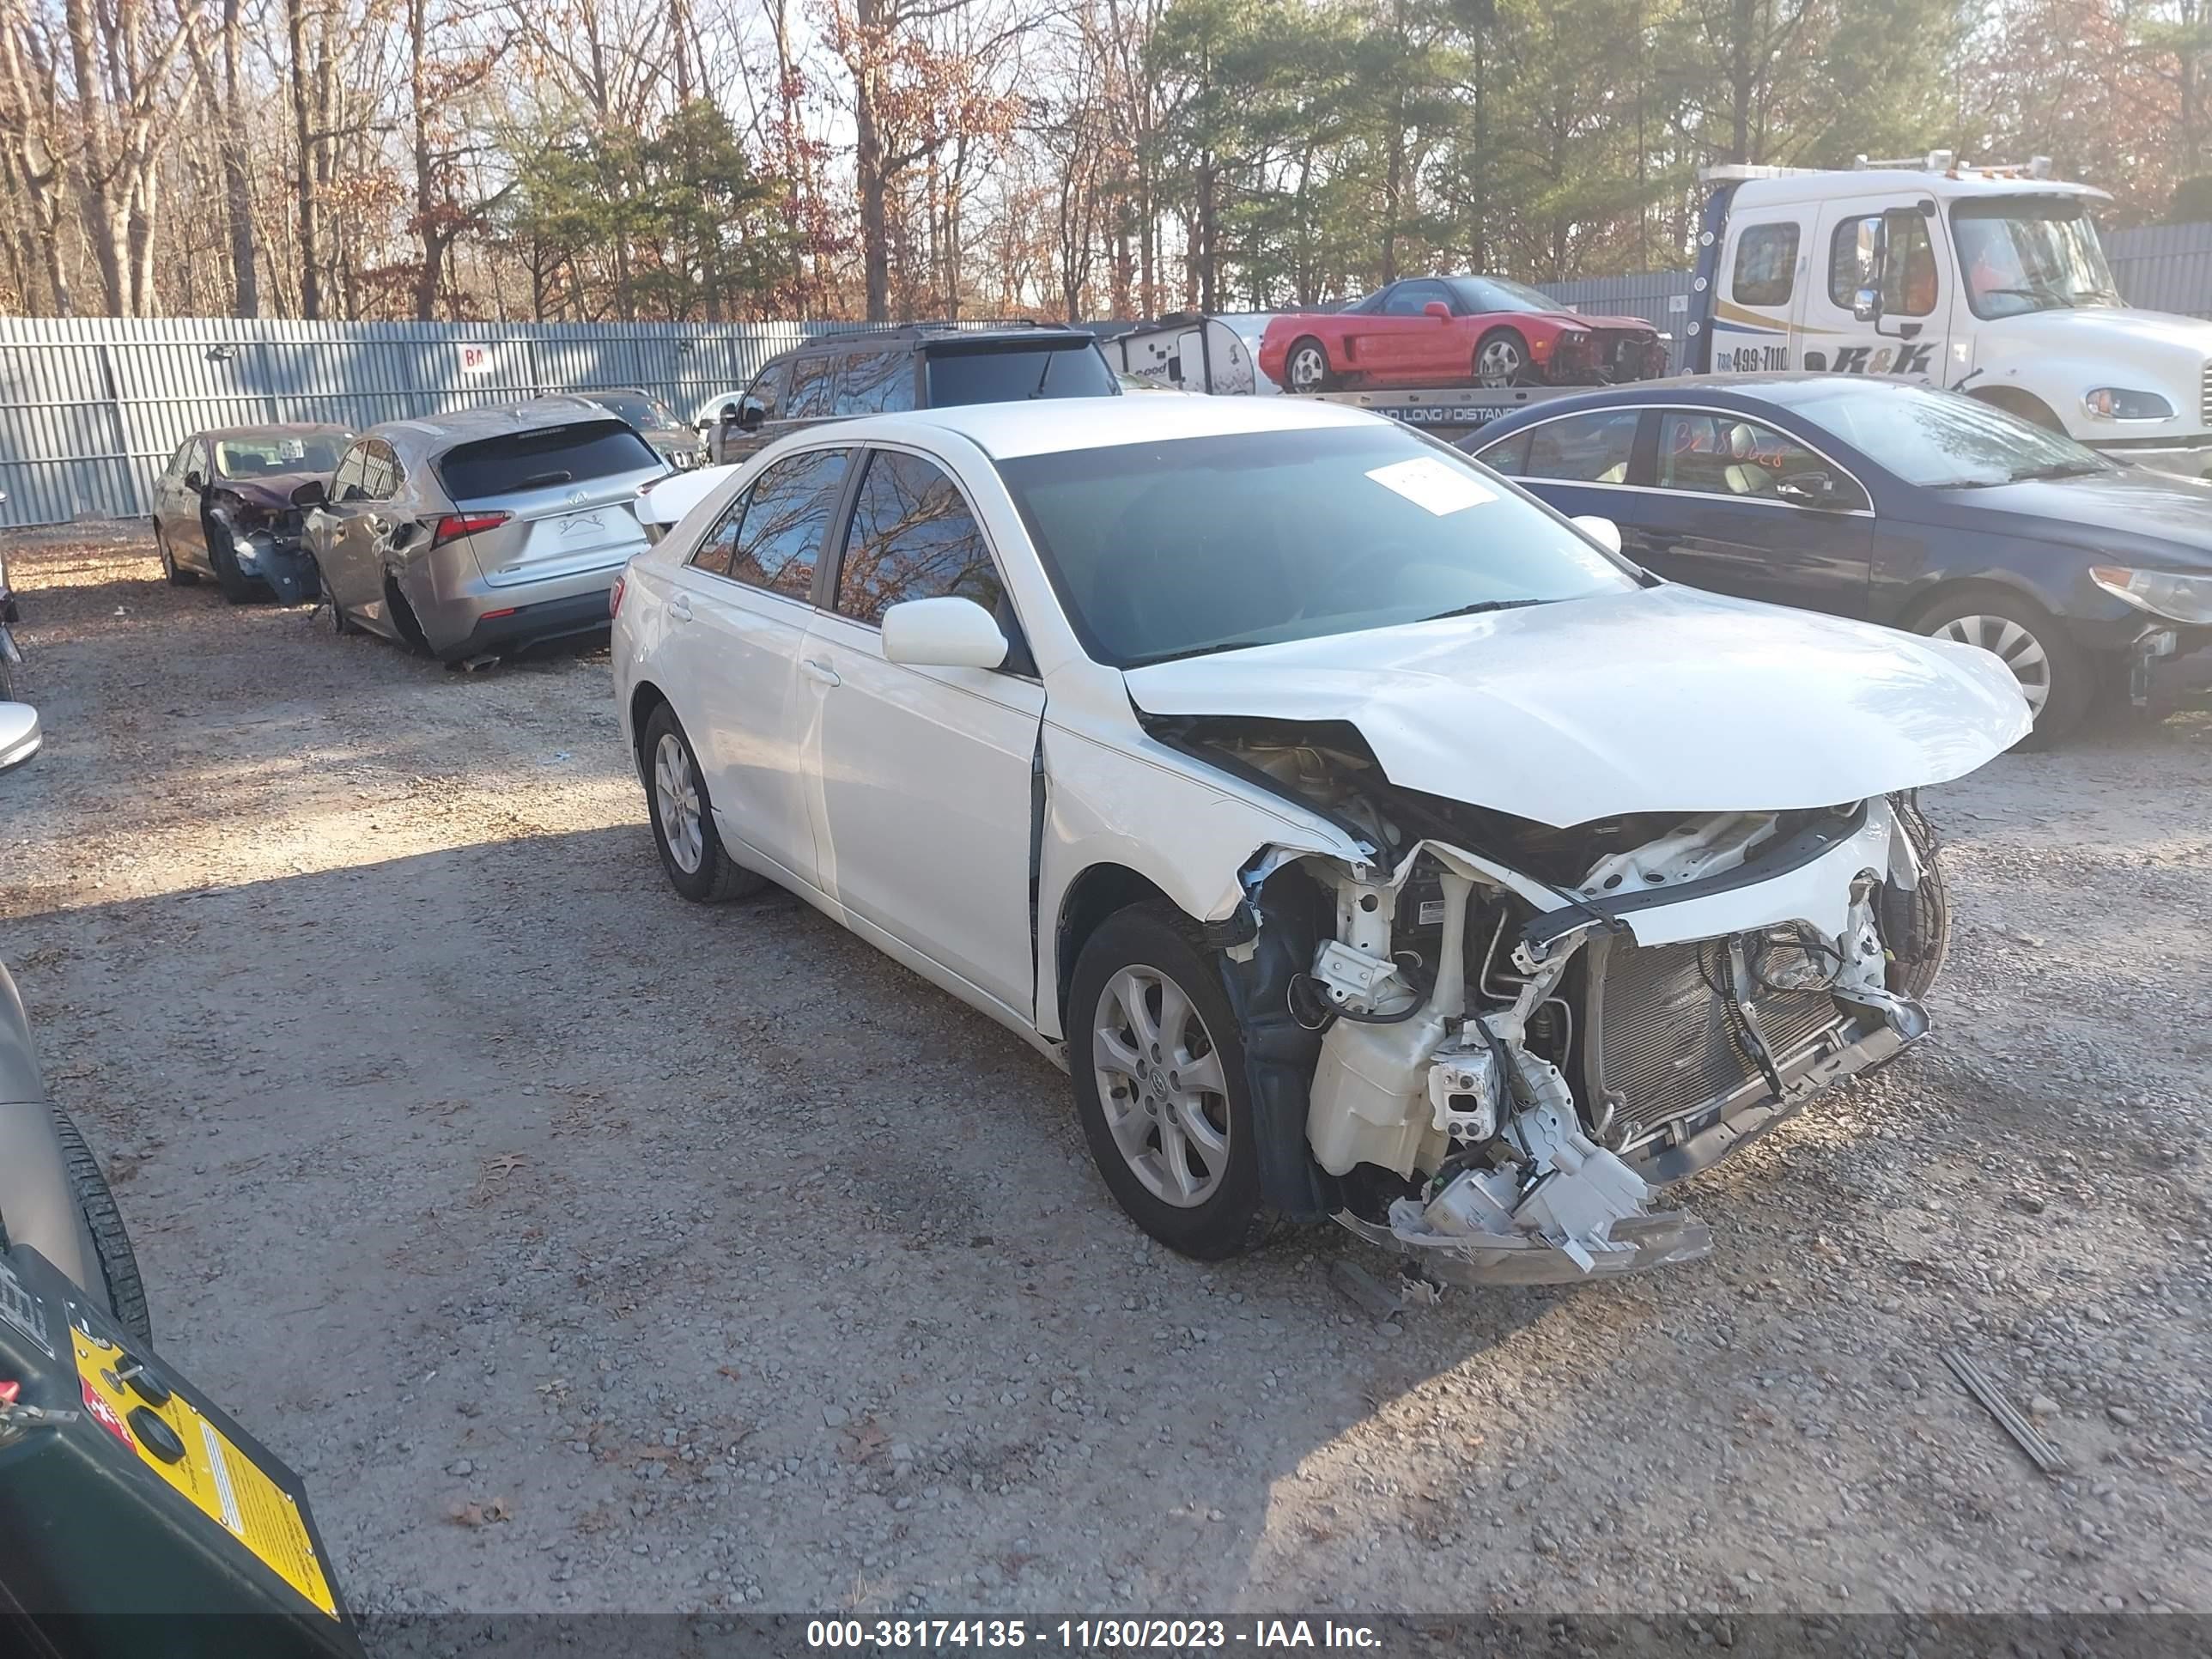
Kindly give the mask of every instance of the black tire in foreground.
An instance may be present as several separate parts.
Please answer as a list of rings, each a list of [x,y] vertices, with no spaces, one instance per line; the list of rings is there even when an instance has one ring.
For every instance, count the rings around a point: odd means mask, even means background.
[[[655,843],[670,883],[680,895],[697,903],[723,902],[754,893],[768,884],[765,878],[737,864],[727,854],[714,827],[710,797],[695,752],[670,706],[662,702],[650,714],[639,743],[641,766]]]
[[[2024,749],[2048,748],[2066,738],[2081,722],[2091,706],[2096,682],[2093,661],[2065,633],[2063,623],[2029,599],[1986,587],[1968,587],[1940,597],[1914,620],[1915,632],[1972,644],[1991,651],[2012,669],[2035,712],[2033,728],[2018,746]]]
[[[218,521],[210,520],[207,526],[207,546],[218,586],[226,601],[233,605],[248,603],[254,596],[254,584],[240,566],[228,530]]]
[[[1145,904],[1121,910],[1103,922],[1083,947],[1074,971],[1067,1016],[1070,1066],[1079,1116],[1095,1162],[1115,1199],[1145,1232],[1182,1254],[1202,1260],[1222,1260],[1256,1249],[1275,1229],[1276,1215],[1262,1203],[1256,1135],[1240,1029],[1212,963],[1198,951],[1188,921],[1164,904]]]
[[[135,1253],[112,1193],[97,1160],[74,1121],[57,1107],[52,1110],[65,1164],[79,1207],[89,1231],[102,1274],[110,1311],[125,1330],[144,1342],[152,1343],[150,1314]]]

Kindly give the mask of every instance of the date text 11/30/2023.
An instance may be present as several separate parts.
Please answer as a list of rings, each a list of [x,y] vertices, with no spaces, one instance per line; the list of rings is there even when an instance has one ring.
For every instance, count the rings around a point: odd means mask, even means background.
[[[1127,1618],[1046,1620],[1022,1618],[810,1620],[805,1637],[809,1648],[847,1650],[1036,1649],[1054,1651],[1274,1649],[1374,1649],[1382,1644],[1380,1633],[1370,1625],[1328,1620],[1248,1618],[1235,1620]]]

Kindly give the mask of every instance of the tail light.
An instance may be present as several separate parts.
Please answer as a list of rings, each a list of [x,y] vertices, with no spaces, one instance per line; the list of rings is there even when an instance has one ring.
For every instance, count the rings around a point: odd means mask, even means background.
[[[504,512],[483,512],[445,515],[436,521],[430,545],[433,549],[465,536],[495,528],[508,521],[513,514]]]
[[[611,620],[618,616],[624,592],[627,572],[617,574],[611,587],[609,597],[609,613]]]

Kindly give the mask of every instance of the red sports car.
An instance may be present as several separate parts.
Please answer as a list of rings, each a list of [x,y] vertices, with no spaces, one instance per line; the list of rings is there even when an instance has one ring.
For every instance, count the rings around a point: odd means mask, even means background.
[[[1339,312],[1286,313],[1270,319],[1261,339],[1258,367],[1286,392],[1312,392],[1347,387],[1597,384],[1656,378],[1667,371],[1667,343],[1650,324],[1638,318],[1589,316],[1573,312],[1535,289],[1492,276],[1460,276],[1400,280]]]

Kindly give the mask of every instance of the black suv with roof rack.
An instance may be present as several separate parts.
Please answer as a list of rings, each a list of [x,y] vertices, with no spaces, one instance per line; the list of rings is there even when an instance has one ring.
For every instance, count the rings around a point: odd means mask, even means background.
[[[771,359],[741,397],[725,404],[710,441],[716,462],[739,461],[778,436],[821,422],[922,408],[1030,399],[1120,395],[1121,385],[1091,333],[1062,325],[1036,325],[968,330],[940,325],[821,337]]]

